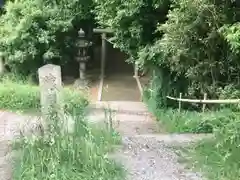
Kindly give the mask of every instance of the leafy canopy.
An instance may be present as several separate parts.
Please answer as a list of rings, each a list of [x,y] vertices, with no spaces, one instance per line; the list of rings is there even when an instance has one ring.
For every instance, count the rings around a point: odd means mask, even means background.
[[[4,54],[6,58],[6,63],[10,66],[12,70],[23,73],[28,74],[36,71],[39,66],[47,62],[56,61],[62,63],[71,59],[74,54],[75,41],[77,38],[77,31],[79,27],[88,25],[86,22],[92,23],[93,16],[91,12],[93,5],[91,0],[86,1],[84,0],[74,0],[70,1],[64,0],[53,1],[47,0],[18,0],[13,2],[8,1],[5,6],[5,11],[0,20],[0,49]]]

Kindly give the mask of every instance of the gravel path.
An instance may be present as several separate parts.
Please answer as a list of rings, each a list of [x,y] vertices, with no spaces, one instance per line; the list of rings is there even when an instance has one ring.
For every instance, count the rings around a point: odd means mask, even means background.
[[[185,169],[184,165],[178,163],[178,156],[174,153],[173,149],[169,148],[164,142],[159,141],[155,138],[146,138],[142,137],[123,137],[123,146],[121,150],[114,155],[115,159],[124,165],[128,173],[127,180],[201,180],[203,179],[199,173],[194,173]]]
[[[172,147],[187,145],[192,142],[194,142],[205,137],[205,135],[181,134],[176,134],[172,135],[168,134],[159,134],[159,132],[163,132],[159,127],[158,123],[152,119],[151,115],[137,115],[138,108],[141,111],[148,111],[144,108],[142,103],[136,104],[138,103],[133,104],[126,102],[114,109],[118,109],[118,112],[114,114],[113,123],[114,127],[122,136],[122,147],[114,154],[110,156],[115,159],[122,164],[123,164],[128,174],[127,176],[127,180],[204,180],[200,173],[190,171],[182,164],[178,163],[179,158]],[[102,116],[99,112],[90,117],[94,120]],[[124,110],[129,110],[125,114]],[[128,112],[132,109],[132,113]]]
[[[39,118],[37,117],[29,116],[25,116],[5,111],[0,111],[0,180],[11,180],[12,178],[12,165],[11,161],[14,154],[11,150],[11,141],[20,136],[20,128],[22,132],[22,133],[26,135],[31,134],[30,129],[37,127],[39,123]]]

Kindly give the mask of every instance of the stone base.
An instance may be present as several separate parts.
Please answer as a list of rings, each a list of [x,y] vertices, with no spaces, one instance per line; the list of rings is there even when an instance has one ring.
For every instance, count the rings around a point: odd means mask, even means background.
[[[86,80],[77,79],[74,83],[74,87],[77,89],[87,89],[89,84],[89,82],[90,81]]]

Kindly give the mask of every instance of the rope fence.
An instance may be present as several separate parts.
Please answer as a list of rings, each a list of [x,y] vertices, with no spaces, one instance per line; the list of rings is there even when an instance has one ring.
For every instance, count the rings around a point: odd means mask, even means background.
[[[206,106],[206,104],[238,104],[240,103],[240,99],[233,99],[217,100],[213,100],[207,99],[207,93],[204,94],[204,98],[202,99],[188,99],[182,98],[182,93],[180,93],[179,98],[171,97],[172,96],[167,96],[167,98],[173,100],[178,101],[179,105],[179,113],[181,110],[182,102],[192,103],[196,103],[203,104],[202,106],[202,110],[204,113]]]

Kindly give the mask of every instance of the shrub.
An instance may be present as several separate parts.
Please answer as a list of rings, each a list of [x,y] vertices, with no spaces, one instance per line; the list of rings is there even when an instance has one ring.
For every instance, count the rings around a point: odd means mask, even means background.
[[[222,128],[225,128],[231,124],[237,123],[237,119],[235,114],[234,113],[238,114],[238,112],[233,112],[232,109],[226,108],[213,111],[200,112],[187,110],[182,109],[179,113],[178,109],[165,108],[156,106],[155,101],[155,100],[151,98],[149,99],[145,99],[147,102],[149,111],[151,111],[157,118],[161,124],[165,127],[167,131],[177,133],[215,133]]]

